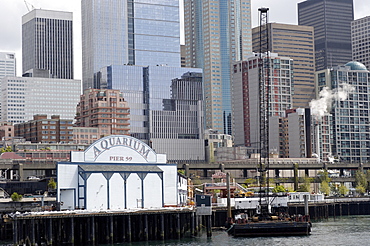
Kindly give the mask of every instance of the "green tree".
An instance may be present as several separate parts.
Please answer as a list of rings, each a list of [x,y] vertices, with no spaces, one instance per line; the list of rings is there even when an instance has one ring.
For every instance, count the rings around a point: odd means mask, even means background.
[[[12,201],[18,201],[22,200],[23,197],[21,197],[23,196],[17,193],[15,191],[11,196]]]
[[[355,180],[356,190],[358,186],[362,186],[366,191],[367,184],[367,180],[366,176],[362,170],[357,170],[355,174]],[[365,193],[364,191],[363,193]]]
[[[0,147],[0,153],[8,152],[12,152],[13,151],[11,146],[7,146],[6,148],[2,147],[1,149]]]
[[[193,185],[201,185],[202,183],[202,181],[201,181],[199,176],[193,176],[191,179],[193,183]]]
[[[54,179],[54,178],[51,177],[49,180],[48,184],[48,188],[52,189],[56,189],[56,183]]]
[[[329,184],[331,181],[331,177],[330,179],[327,171],[328,170],[321,170],[323,171],[319,171],[317,175],[320,181],[321,184],[324,180],[325,181]]]
[[[178,169],[178,173],[185,176],[185,170],[183,169]]]
[[[347,195],[349,191],[349,190],[345,185],[341,184],[339,187],[339,191],[338,189],[340,195],[343,196]]]
[[[310,188],[311,180],[307,175],[304,179],[304,183],[300,185],[299,186],[298,190],[296,191],[303,192],[310,192]]]
[[[366,191],[365,187],[364,187],[361,185],[357,185],[356,188],[355,187],[357,193],[361,195],[363,195]]]
[[[253,178],[248,178],[250,179],[246,179],[244,182],[244,183],[248,188],[248,186],[253,184],[257,184],[257,180]]]
[[[330,187],[328,182],[326,181],[322,181],[320,187],[320,191],[324,194],[328,196],[330,193]]]
[[[286,190],[284,186],[282,185],[277,185],[277,187],[276,185],[272,191],[274,193],[285,192]]]
[[[366,178],[368,186],[367,184],[367,190],[370,190],[370,170],[367,170],[366,173]]]

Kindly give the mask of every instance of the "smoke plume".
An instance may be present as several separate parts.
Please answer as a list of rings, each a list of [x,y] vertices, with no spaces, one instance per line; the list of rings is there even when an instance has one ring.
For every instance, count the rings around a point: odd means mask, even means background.
[[[327,87],[325,87],[320,91],[319,95],[319,99],[314,99],[309,103],[311,110],[311,115],[313,115],[314,116],[316,120],[321,121],[322,117],[330,112],[332,105],[333,101],[343,101],[347,99],[349,93],[353,91],[354,91],[354,87],[348,84],[342,84],[342,86],[333,90],[331,90]]]

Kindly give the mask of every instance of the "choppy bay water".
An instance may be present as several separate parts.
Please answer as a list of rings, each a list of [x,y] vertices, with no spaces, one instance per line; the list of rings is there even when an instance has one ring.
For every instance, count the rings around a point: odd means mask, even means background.
[[[311,236],[289,237],[270,237],[248,238],[235,238],[228,236],[226,232],[222,231],[213,231],[212,238],[207,238],[205,234],[199,237],[189,239],[189,238],[180,240],[162,241],[141,242],[126,244],[115,244],[115,246],[121,246],[125,245],[134,246],[212,246],[258,246],[262,245],[275,246],[312,246],[353,246],[370,245],[370,216],[347,216],[345,217],[339,217],[319,222],[315,222],[314,221]],[[0,242],[0,245],[11,245],[10,242]]]

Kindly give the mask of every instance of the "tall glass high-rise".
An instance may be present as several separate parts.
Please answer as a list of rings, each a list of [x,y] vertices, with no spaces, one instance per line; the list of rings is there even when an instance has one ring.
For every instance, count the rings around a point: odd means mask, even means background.
[[[83,86],[84,89],[98,86],[94,82],[94,73],[98,72],[102,67],[113,65],[136,65],[149,66],[164,65],[180,67],[180,32],[179,1],[173,0],[117,0],[111,1],[89,0],[81,0],[82,20],[82,32]]]

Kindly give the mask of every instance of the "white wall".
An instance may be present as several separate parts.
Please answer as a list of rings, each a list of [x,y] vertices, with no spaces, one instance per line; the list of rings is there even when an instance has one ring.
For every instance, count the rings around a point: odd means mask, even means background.
[[[109,182],[110,186],[110,209],[113,210],[119,210],[124,209],[124,196],[125,198],[124,189],[124,181],[120,174],[116,173],[114,173]]]
[[[137,174],[130,174],[129,178],[127,180],[127,208],[138,208],[138,205],[141,209],[141,202],[139,205],[138,200],[142,198],[142,193],[141,180]]]
[[[87,201],[86,205],[86,209],[91,210],[107,210],[108,206],[107,193],[107,181],[103,174],[99,173],[92,173],[88,179],[87,182],[87,195],[86,199]]]
[[[68,204],[72,200],[77,201],[78,173],[78,166],[76,165],[64,164],[58,164],[57,167],[57,173],[58,177],[57,182],[57,190],[58,188],[57,196],[57,200],[58,202],[62,202],[64,205],[65,201],[63,200],[69,199]],[[66,190],[70,190],[75,188],[76,192],[71,193],[71,192]],[[73,198],[69,198],[69,196],[73,196],[74,194],[77,195]],[[67,207],[62,206],[61,208],[63,209],[67,209]],[[66,192],[66,193],[61,195],[62,192]]]
[[[164,171],[164,189],[165,191],[164,196],[164,200],[165,206],[173,206],[177,205],[177,184],[177,166],[175,165],[158,165],[158,167]]]
[[[157,173],[149,173],[146,177],[144,183],[144,206],[145,208],[149,208],[153,207],[154,208],[158,208],[162,207],[162,182],[160,178]]]

